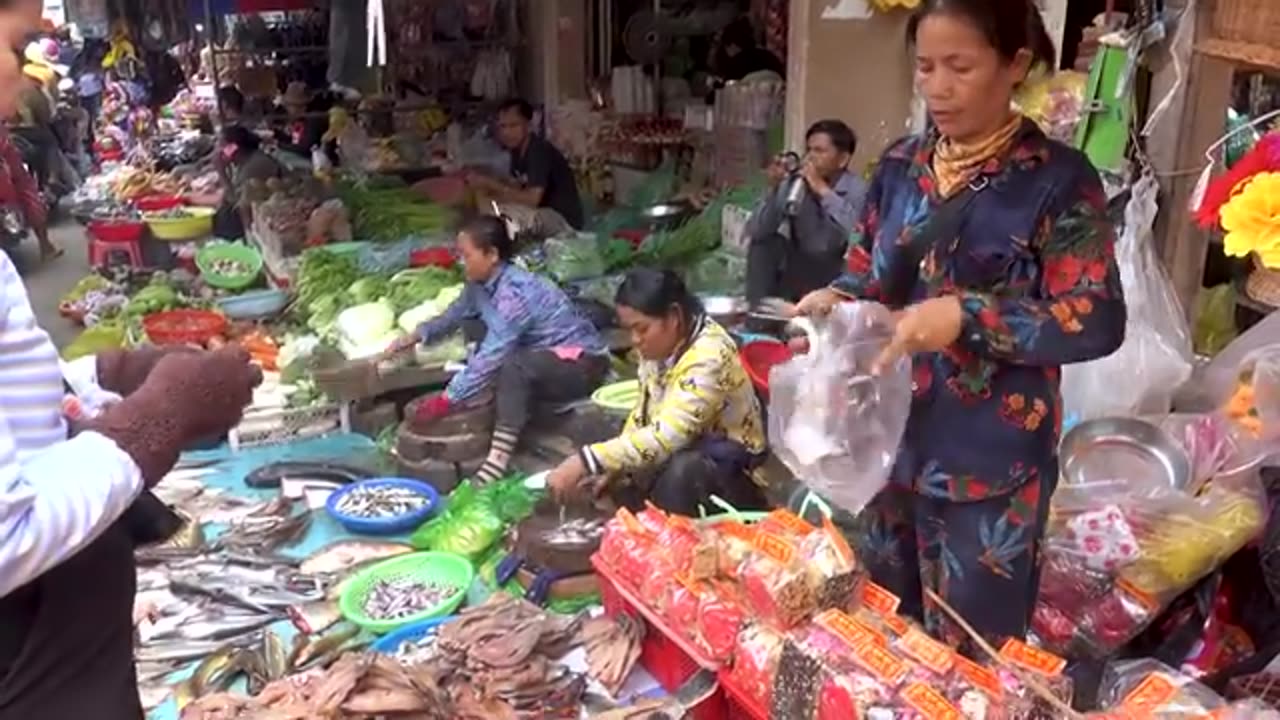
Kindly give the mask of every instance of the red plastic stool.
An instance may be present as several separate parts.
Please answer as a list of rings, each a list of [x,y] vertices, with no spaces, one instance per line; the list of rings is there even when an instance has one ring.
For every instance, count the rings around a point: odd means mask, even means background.
[[[88,225],[89,241],[89,262],[92,268],[107,265],[112,253],[120,252],[125,254],[131,267],[144,268],[141,240],[145,227],[143,223],[123,222],[110,223],[102,222],[93,222]]]

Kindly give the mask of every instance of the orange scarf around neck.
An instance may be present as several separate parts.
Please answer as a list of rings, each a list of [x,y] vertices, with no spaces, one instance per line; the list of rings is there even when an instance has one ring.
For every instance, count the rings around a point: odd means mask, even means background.
[[[970,143],[960,143],[945,137],[940,138],[935,146],[931,162],[941,196],[945,198],[952,196],[968,184],[989,161],[1002,155],[1009,149],[1022,126],[1023,119],[1020,114],[1014,114],[1001,128],[981,141]]]

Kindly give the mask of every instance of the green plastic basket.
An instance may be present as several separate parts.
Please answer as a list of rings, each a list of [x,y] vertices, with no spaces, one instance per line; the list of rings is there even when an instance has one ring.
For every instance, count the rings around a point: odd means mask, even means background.
[[[214,287],[231,290],[237,290],[250,286],[257,278],[263,269],[263,258],[255,248],[235,243],[221,243],[208,245],[197,252],[195,259],[198,268],[205,282]],[[245,273],[224,273],[216,270],[214,264],[219,260],[237,260],[249,267]]]
[[[474,577],[474,568],[466,558],[456,554],[440,552],[422,552],[399,556],[376,564],[362,571],[344,583],[339,600],[339,608],[345,619],[372,633],[385,634],[406,625],[451,614],[463,603]],[[392,620],[378,620],[365,615],[363,608],[365,598],[378,581],[408,579],[454,586],[458,589],[445,600],[435,606],[405,617]]]

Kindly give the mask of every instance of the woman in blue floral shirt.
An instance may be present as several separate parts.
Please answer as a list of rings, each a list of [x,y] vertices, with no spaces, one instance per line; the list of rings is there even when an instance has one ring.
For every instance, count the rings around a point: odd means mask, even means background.
[[[1025,636],[1038,581],[1038,547],[1058,471],[1057,449],[1061,424],[1060,366],[1110,355],[1123,340],[1126,312],[1113,251],[1114,231],[1105,213],[1106,198],[1098,175],[1082,153],[1046,138],[1034,124],[1011,111],[1011,95],[1037,63],[1053,64],[1054,52],[1032,0],[926,0],[907,25],[918,87],[926,100],[934,129],[892,144],[878,164],[842,278],[800,301],[799,312],[821,315],[842,299],[869,298],[900,309],[895,337],[882,362],[907,353],[914,356],[914,403],[892,484],[863,515],[862,551],[875,580],[900,596],[905,610],[922,616],[933,633],[957,645],[964,639],[923,596],[923,587],[935,591],[991,641]]]

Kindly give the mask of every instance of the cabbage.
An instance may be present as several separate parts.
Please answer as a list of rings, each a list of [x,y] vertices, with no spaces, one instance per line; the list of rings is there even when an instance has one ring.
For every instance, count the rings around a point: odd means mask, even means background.
[[[423,323],[440,315],[462,294],[463,285],[457,284],[441,290],[435,298],[423,302],[401,314],[398,320],[399,328],[407,333],[412,333]]]
[[[369,357],[382,352],[397,337],[395,313],[390,303],[385,300],[358,305],[343,311],[338,315],[336,324],[340,349],[350,359]]]

